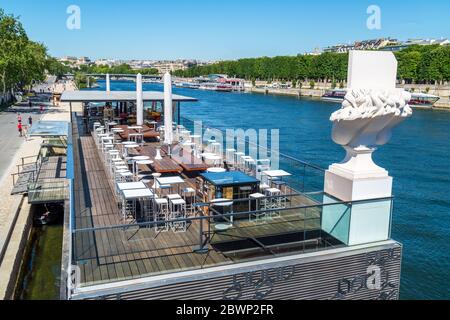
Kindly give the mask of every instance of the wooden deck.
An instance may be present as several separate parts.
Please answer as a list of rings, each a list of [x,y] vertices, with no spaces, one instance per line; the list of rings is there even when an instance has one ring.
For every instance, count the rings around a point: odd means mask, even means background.
[[[73,138],[74,166],[75,180],[74,184],[75,204],[74,231],[72,235],[73,251],[73,263],[80,268],[82,286],[85,286],[153,275],[234,263],[240,261],[242,257],[222,252],[217,249],[216,245],[244,238],[251,238],[282,234],[302,230],[314,230],[320,223],[320,209],[310,209],[304,212],[286,210],[281,217],[262,225],[257,225],[244,220],[237,222],[236,227],[224,233],[215,233],[212,225],[212,242],[205,247],[210,251],[206,254],[193,253],[199,244],[200,232],[200,222],[196,221],[192,222],[185,233],[162,232],[158,234],[154,228],[139,226],[135,224],[124,224],[112,186],[105,172],[103,163],[92,137],[78,132],[82,129],[81,119],[73,123]],[[163,173],[180,173],[184,169],[172,159],[165,157],[163,161],[156,161],[151,169]],[[156,154],[157,143],[147,143],[144,147],[137,149],[138,153],[149,155],[152,159]],[[305,196],[297,196],[289,201],[290,206],[308,205],[314,202]],[[261,250],[256,254],[258,258],[273,257],[272,253]],[[185,180],[193,186],[193,178]],[[301,220],[307,218],[307,222]]]
[[[75,186],[75,232],[73,236],[73,262],[79,266],[81,271],[81,281],[83,286],[126,279],[139,278],[147,275],[158,274],[222,264],[233,263],[229,259],[217,252],[211,251],[206,255],[197,254],[193,252],[199,241],[199,226],[197,222],[190,225],[187,232],[177,234],[170,232],[157,234],[153,228],[141,228],[134,226],[101,230],[82,230],[88,228],[98,228],[119,225],[122,221],[114,194],[110,186],[92,137],[88,136],[82,136],[74,140]],[[74,124],[74,139],[78,134],[78,129]]]

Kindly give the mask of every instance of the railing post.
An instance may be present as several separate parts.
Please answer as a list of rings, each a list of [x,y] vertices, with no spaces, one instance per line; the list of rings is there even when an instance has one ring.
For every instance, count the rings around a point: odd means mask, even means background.
[[[205,254],[209,252],[209,250],[208,249],[204,247],[203,230],[203,225],[204,219],[203,210],[200,210],[200,216],[199,239],[199,243],[198,247],[194,249],[194,252],[200,254]]]

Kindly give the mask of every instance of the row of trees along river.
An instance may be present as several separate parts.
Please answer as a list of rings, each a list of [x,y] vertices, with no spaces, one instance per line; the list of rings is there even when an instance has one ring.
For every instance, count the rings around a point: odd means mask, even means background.
[[[347,77],[348,53],[324,53],[319,55],[306,55],[248,58],[231,61],[223,61],[209,65],[192,67],[186,70],[174,71],[174,75],[182,77],[195,77],[210,74],[226,74],[250,80],[271,80],[291,81],[295,85],[297,81],[313,80],[337,82],[345,81]],[[398,77],[408,83],[439,83],[450,80],[450,46],[442,46],[436,45],[424,46],[414,45],[395,53],[399,63],[398,72]]]
[[[46,47],[42,44],[29,39],[21,23],[15,16],[6,14],[0,8],[0,94],[4,96],[12,90],[23,91],[35,82],[40,82],[44,80],[46,73],[53,74],[62,74],[68,69],[49,55]]]

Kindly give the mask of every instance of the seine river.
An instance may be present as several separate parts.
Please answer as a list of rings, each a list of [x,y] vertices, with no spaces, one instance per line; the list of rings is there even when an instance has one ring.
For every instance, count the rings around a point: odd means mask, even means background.
[[[394,130],[392,141],[375,152],[374,159],[377,164],[387,169],[394,178],[394,209],[392,238],[404,244],[402,270],[402,281],[400,290],[402,299],[450,299],[450,120],[450,112],[440,111],[414,110],[413,116]],[[222,93],[198,90],[173,88],[175,93],[198,98],[199,102],[182,104],[182,116],[201,121],[212,127],[223,128],[263,128],[280,130],[280,152],[326,168],[332,163],[341,161],[344,156],[343,149],[331,141],[331,123],[329,119],[331,113],[339,108],[339,104],[307,99],[243,93]],[[135,90],[135,85],[131,82],[112,82],[112,90]],[[144,90],[163,90],[162,85],[156,84],[144,84]],[[105,88],[104,82],[99,82],[100,90]]]

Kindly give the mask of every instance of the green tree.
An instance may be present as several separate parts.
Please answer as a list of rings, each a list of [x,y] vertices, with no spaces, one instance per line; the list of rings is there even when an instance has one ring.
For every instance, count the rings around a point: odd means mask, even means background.
[[[54,58],[50,58],[47,60],[47,64],[46,68],[49,74],[55,75],[59,77],[60,77],[71,72],[72,71],[70,67],[58,61],[58,60]]]
[[[322,80],[342,83],[347,78],[348,58],[348,53],[325,53],[318,55],[277,56],[272,58],[266,57],[240,59],[236,61],[222,61],[215,64],[204,66],[195,66],[185,70],[175,71],[176,76],[193,77],[215,73],[224,73],[232,76],[236,76],[250,80],[254,79],[272,81],[272,80],[289,81]],[[398,77],[409,82],[416,81],[437,81],[450,80],[450,46],[420,46],[416,45],[396,53],[399,64],[398,71]]]
[[[8,90],[17,89],[21,90],[37,81],[37,82],[45,80],[45,73],[49,65],[49,58],[45,45],[29,40],[23,27],[17,17],[5,14],[0,8],[0,84],[2,94],[5,94]]]

